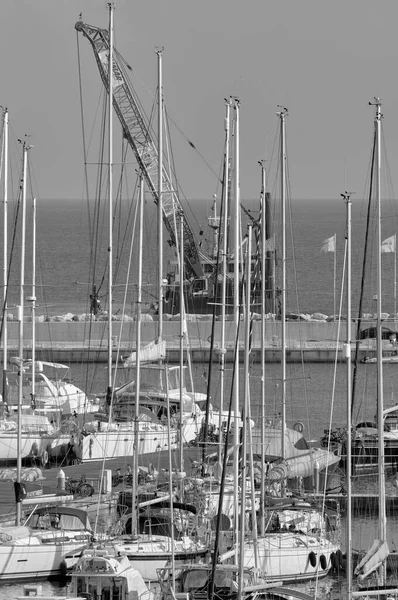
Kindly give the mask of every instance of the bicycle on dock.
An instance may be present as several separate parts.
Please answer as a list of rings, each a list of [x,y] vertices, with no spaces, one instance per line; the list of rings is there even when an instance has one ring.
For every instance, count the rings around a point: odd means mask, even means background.
[[[86,481],[86,477],[83,473],[79,479],[68,477],[65,480],[65,491],[78,496],[83,497],[91,497],[94,493],[94,487]]]

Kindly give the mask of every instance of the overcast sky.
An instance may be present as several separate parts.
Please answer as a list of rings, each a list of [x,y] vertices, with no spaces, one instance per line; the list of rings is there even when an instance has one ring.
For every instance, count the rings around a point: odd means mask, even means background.
[[[241,147],[241,195],[243,199],[257,198],[260,190],[260,173],[257,160],[271,156],[277,125],[276,111],[278,104],[288,107],[287,134],[291,198],[335,199],[345,189],[364,195],[368,170],[374,113],[368,103],[376,95],[383,98],[384,130],[389,163],[396,189],[398,149],[397,1],[343,0],[199,0],[117,0],[114,16],[116,46],[143,85],[153,94],[156,84],[156,47],[164,46],[163,71],[164,94],[167,110],[184,135],[176,133],[176,168],[184,193],[189,199],[210,198],[217,189],[216,173],[220,172],[224,135],[224,98],[233,95],[240,98]],[[30,133],[36,182],[40,198],[80,199],[84,194],[76,32],[73,27],[82,11],[84,22],[104,28],[108,26],[107,4],[102,0],[13,0],[2,4],[0,27],[1,82],[0,103],[9,109],[12,139]],[[89,42],[80,36],[81,59],[84,64],[84,85],[92,114],[96,111],[101,83]],[[203,159],[191,149],[185,139],[193,141]]]

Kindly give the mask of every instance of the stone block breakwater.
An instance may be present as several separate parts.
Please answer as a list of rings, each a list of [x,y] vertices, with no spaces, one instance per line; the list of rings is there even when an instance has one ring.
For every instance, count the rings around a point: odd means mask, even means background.
[[[104,315],[99,319],[88,318],[79,320],[67,315],[42,321],[39,316],[35,321],[35,346],[37,359],[61,362],[106,362],[108,350],[108,322]],[[346,336],[346,322],[340,321],[296,318],[289,320],[286,324],[287,361],[330,362],[336,359],[344,361],[342,349]],[[208,315],[193,316],[188,314],[187,327],[192,360],[200,362],[208,361],[211,345],[212,322]],[[137,322],[132,318],[121,319],[117,317],[112,320],[112,340],[114,361],[135,350],[136,330]],[[178,316],[163,320],[163,337],[166,341],[167,357],[170,362],[179,362],[180,342],[180,325]],[[266,360],[272,362],[280,362],[281,338],[281,321],[266,320],[265,345]],[[147,315],[141,325],[141,337],[143,345],[157,339],[158,323],[151,315]],[[19,322],[9,320],[7,325],[8,349],[10,355],[17,354],[19,335]],[[233,321],[227,321],[225,325],[226,355],[227,360],[232,360],[235,341],[235,329]],[[252,337],[252,352],[255,360],[260,358],[262,335],[261,320],[255,320]],[[214,328],[213,359],[218,361],[221,348],[222,323],[217,321]],[[360,349],[360,358],[376,355],[375,341],[373,337],[361,340]],[[32,323],[28,319],[24,324],[24,337],[25,357],[29,358],[32,346]],[[393,319],[383,320],[383,327],[388,333],[398,331],[398,322]],[[375,320],[362,320],[361,331],[375,328]],[[385,352],[392,351],[394,347],[388,336],[383,341]],[[351,339],[355,340],[357,332],[357,324],[354,320],[351,324]],[[244,327],[240,332],[240,347],[243,361]]]

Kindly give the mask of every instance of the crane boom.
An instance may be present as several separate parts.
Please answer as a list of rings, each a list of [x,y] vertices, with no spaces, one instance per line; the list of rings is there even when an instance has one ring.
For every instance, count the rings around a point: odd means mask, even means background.
[[[124,134],[134,153],[139,166],[143,173],[148,187],[157,205],[159,201],[158,194],[158,151],[134,94],[132,90],[119,54],[115,50],[113,69],[113,106],[121,124]],[[176,247],[182,225],[183,229],[185,268],[188,277],[203,277],[203,271],[198,251],[193,234],[182,208],[177,192],[164,165],[162,171],[162,204],[163,220],[171,239],[171,245]],[[82,33],[89,41],[92,47],[103,84],[109,94],[109,32],[105,30],[78,21],[75,26],[76,30]],[[181,214],[183,217],[181,226]]]

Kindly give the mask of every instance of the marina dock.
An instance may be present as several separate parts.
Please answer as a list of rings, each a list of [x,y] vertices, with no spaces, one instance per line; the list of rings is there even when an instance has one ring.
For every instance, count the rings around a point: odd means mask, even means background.
[[[107,323],[103,321],[68,321],[36,322],[35,345],[37,359],[61,362],[107,362],[108,350]],[[343,352],[346,324],[335,322],[294,322],[286,322],[286,362],[340,362],[345,360]],[[214,339],[211,343],[212,327],[211,319],[201,319],[187,322],[190,354],[193,362],[208,362],[211,353],[214,361],[218,361],[221,351],[221,322],[216,322],[214,329]],[[120,362],[135,349],[136,331],[136,322],[130,321],[125,322],[116,321],[112,323],[113,331],[113,360]],[[178,320],[164,321],[163,338],[166,342],[166,354],[169,362],[180,362],[180,325]],[[279,362],[281,349],[281,322],[269,321],[266,326],[265,356],[266,362]],[[252,360],[260,361],[262,344],[261,335],[261,321],[254,321],[251,345]],[[235,332],[233,322],[227,321],[225,332],[225,352],[227,361],[233,361]],[[157,321],[142,322],[141,340],[143,345],[157,339]],[[18,322],[8,322],[8,348],[10,354],[16,354],[18,349]],[[359,360],[376,355],[376,339],[362,339],[359,346]],[[31,322],[24,323],[25,357],[30,358],[32,346]],[[395,347],[387,340],[383,340],[384,352],[395,352]],[[243,363],[243,327],[239,346]],[[356,339],[356,324],[352,322],[352,340]],[[373,322],[363,322],[362,329],[373,326]],[[395,322],[388,325],[391,330],[395,330]],[[354,343],[352,355],[354,361]]]

